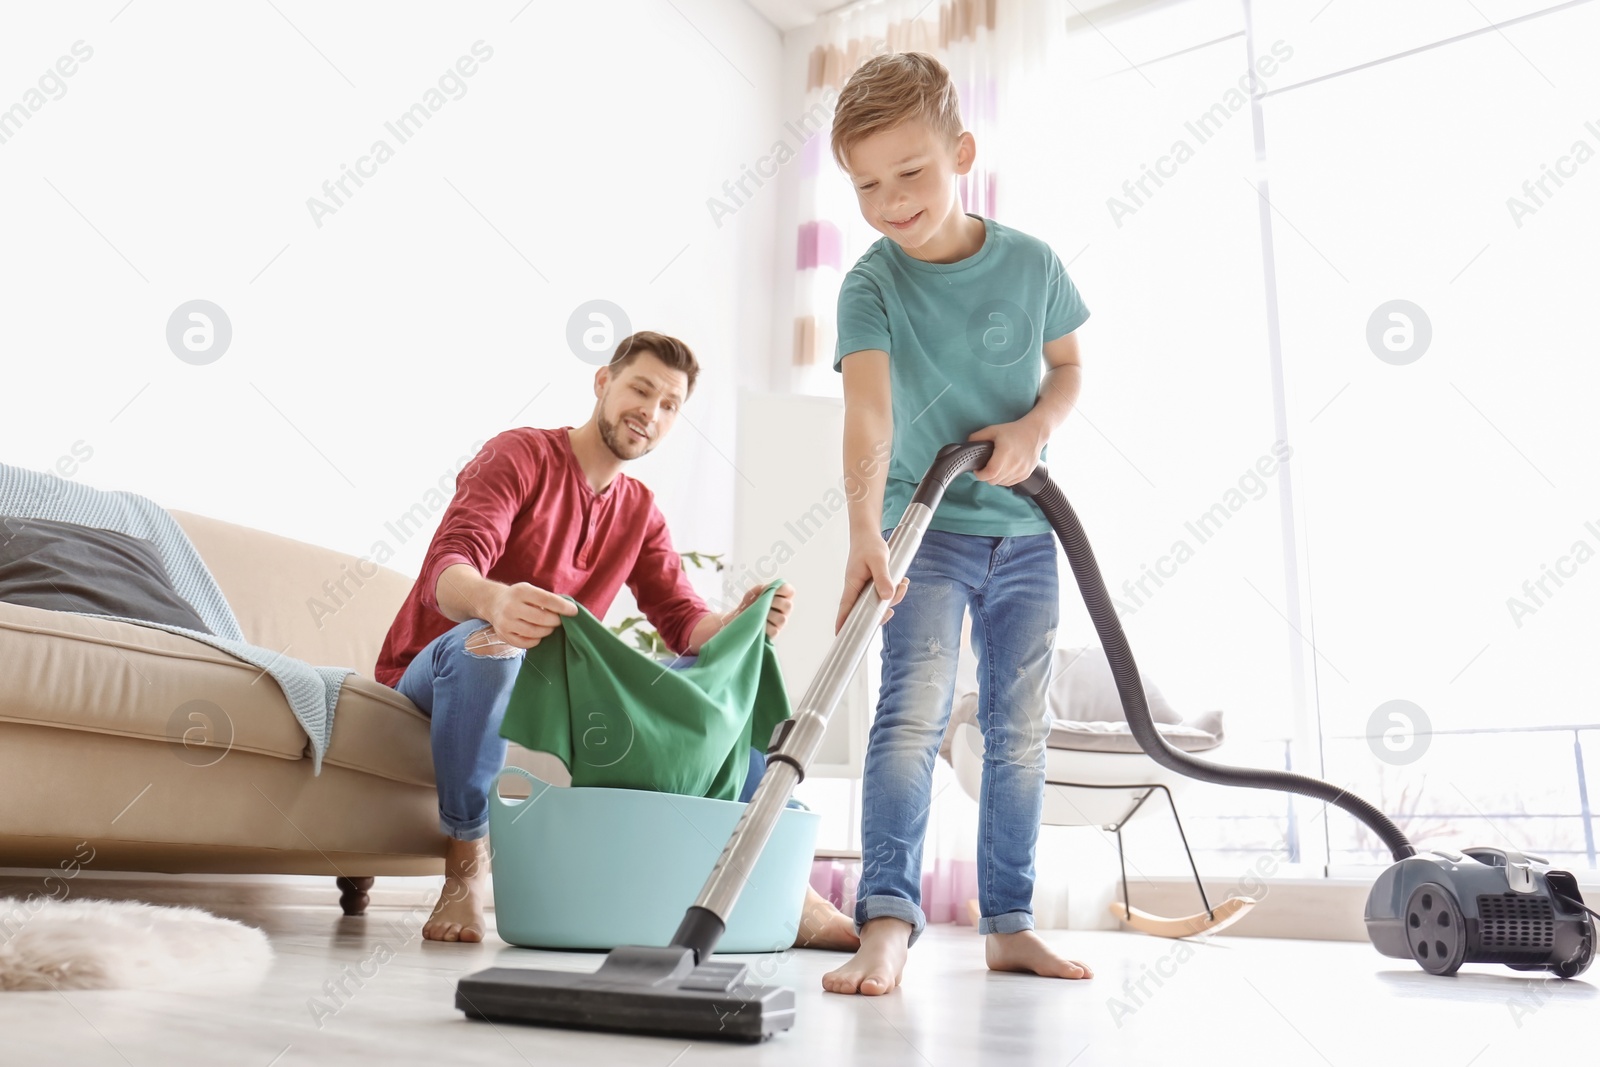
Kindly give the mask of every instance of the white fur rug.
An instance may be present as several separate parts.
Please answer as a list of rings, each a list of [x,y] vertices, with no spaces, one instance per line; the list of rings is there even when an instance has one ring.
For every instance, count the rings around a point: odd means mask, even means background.
[[[30,898],[0,898],[0,991],[33,990],[167,988],[258,980],[270,965],[274,954],[263,931],[192,907],[162,907],[134,901],[76,900],[59,901],[36,895]]]

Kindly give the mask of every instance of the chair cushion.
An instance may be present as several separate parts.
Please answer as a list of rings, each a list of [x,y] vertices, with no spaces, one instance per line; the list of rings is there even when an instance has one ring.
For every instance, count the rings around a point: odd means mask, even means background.
[[[1135,754],[1143,753],[1128,727],[1112,671],[1102,648],[1054,648],[1051,664],[1052,675],[1047,697],[1052,730],[1046,747],[1062,750]],[[1183,751],[1198,752],[1220,747],[1224,739],[1221,710],[1206,712],[1186,721],[1166,700],[1149,676],[1141,670],[1140,676],[1153,721],[1171,744]],[[978,702],[977,675],[964,652],[962,668],[958,670],[952,713],[939,753],[950,762],[952,738],[961,723],[976,723]]]
[[[1125,716],[1115,679],[1103,649],[1098,647],[1083,648],[1056,648],[1053,653],[1051,682],[1049,694],[1050,714],[1055,719],[1070,722],[1123,722]],[[1152,719],[1158,724],[1179,724],[1184,718],[1172,708],[1153,681],[1141,669],[1140,677]]]
[[[1046,743],[1049,748],[1089,752],[1139,753],[1143,751],[1132,734],[1127,722],[1080,722],[1055,720]],[[1157,728],[1164,739],[1174,747],[1186,752],[1203,752],[1220,746],[1223,741],[1222,712],[1216,709],[1202,714],[1189,721],[1178,724],[1158,723]]]

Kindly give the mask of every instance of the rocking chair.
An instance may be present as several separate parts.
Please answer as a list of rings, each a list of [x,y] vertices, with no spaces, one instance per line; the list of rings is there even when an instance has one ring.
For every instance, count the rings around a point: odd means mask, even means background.
[[[1054,655],[1049,697],[1052,728],[1047,741],[1046,786],[1042,822],[1048,825],[1101,827],[1116,834],[1123,900],[1110,904],[1111,913],[1122,922],[1149,935],[1173,938],[1216,933],[1243,918],[1257,903],[1252,897],[1234,896],[1213,906],[1206,894],[1174,800],[1193,781],[1161,766],[1142,752],[1127,727],[1112,677],[1101,649],[1057,649]],[[1159,790],[1176,824],[1204,909],[1185,917],[1161,917],[1131,906],[1121,830]],[[964,791],[976,800],[980,794],[985,739],[975,722],[978,699],[975,671],[967,670],[959,677],[945,753]],[[1153,718],[1169,743],[1187,752],[1217,749],[1223,743],[1222,712],[1212,710],[1184,722],[1146,679],[1144,683]],[[967,906],[976,926],[978,901],[971,900]]]

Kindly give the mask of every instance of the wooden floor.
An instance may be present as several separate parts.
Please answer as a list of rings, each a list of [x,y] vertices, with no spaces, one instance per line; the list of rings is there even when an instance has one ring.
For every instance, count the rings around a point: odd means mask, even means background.
[[[987,973],[982,964],[982,940],[968,927],[934,926],[914,949],[904,987],[886,998],[842,997],[821,992],[819,977],[845,957],[808,951],[767,958],[778,982],[798,990],[796,1028],[758,1047],[593,1034],[471,1022],[452,1007],[456,978],[490,964],[588,970],[599,964],[599,955],[543,953],[511,948],[494,937],[478,946],[423,943],[416,918],[397,908],[374,907],[365,918],[343,918],[333,906],[217,910],[267,930],[278,956],[269,972],[234,984],[173,992],[0,993],[0,1063],[75,1067],[216,1064],[283,1067],[313,1064],[589,1064],[687,1067],[702,1063],[932,1065],[1326,1064],[1355,1067],[1422,1062],[1457,1067],[1543,1059],[1593,1063],[1600,1030],[1600,998],[1590,976],[1568,983],[1526,977],[1502,968],[1469,968],[1453,979],[1437,979],[1361,944],[1218,937],[1208,943],[1171,942],[1129,933],[1046,931],[1046,938],[1096,968],[1093,981],[1071,982]],[[340,980],[349,994],[328,992]]]

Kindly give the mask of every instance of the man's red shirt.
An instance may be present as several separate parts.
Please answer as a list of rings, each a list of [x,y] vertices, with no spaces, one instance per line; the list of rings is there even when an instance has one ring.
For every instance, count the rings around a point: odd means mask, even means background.
[[[430,641],[457,625],[439,611],[435,593],[440,574],[452,564],[468,563],[485,577],[510,585],[524,581],[575,600],[602,619],[624,582],[670,649],[683,653],[695,625],[709,610],[691,585],[650,488],[620,472],[601,494],[591,489],[571,445],[567,427],[553,429],[517,428],[493,437],[457,478],[457,491],[433,537],[418,578],[388,632],[375,669],[376,680],[395,687],[411,661]]]

